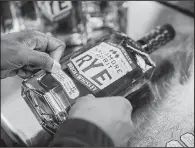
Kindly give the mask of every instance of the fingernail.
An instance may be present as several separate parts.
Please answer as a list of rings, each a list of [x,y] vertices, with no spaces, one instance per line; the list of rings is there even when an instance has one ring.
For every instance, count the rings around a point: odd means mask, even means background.
[[[53,65],[51,71],[51,73],[57,73],[61,71],[61,65],[55,60],[54,59]]]
[[[47,32],[46,35],[49,36],[53,36],[51,32]]]

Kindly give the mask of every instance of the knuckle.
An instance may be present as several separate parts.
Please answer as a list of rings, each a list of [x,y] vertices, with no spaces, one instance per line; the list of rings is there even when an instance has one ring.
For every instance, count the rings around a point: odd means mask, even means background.
[[[60,43],[57,48],[57,50],[63,52],[65,49],[65,43]]]
[[[121,96],[116,96],[116,100],[118,101],[118,104],[122,104],[120,105],[125,106],[131,110],[132,110],[132,106],[130,102],[130,101],[125,98]]]
[[[49,54],[43,52],[41,55],[41,65],[46,68],[51,69],[53,65],[49,64],[52,62],[50,62],[50,58]]]
[[[64,49],[66,46],[65,42],[64,42],[59,39],[52,37],[52,39],[54,39],[57,43],[58,44],[60,45],[58,46],[64,47],[60,49]]]
[[[133,109],[133,108],[129,100],[125,99],[124,98],[124,102],[127,107],[131,110]]]

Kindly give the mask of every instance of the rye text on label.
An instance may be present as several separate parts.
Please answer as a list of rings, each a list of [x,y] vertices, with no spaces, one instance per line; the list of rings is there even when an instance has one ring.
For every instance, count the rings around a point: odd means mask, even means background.
[[[131,59],[127,59],[123,52],[118,48],[104,42],[100,44],[81,54],[71,59],[71,62],[79,73],[75,74],[75,71],[72,71],[73,75],[78,79],[78,75],[80,75],[94,85],[99,89],[103,89],[123,76],[127,73],[127,72],[132,71],[132,66],[129,61]],[[68,68],[71,70],[71,67]]]

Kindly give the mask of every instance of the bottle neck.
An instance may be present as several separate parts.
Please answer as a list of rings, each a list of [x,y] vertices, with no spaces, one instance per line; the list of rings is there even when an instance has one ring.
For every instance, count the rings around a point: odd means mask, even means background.
[[[159,26],[154,29],[145,36],[137,41],[137,43],[141,45],[142,49],[147,53],[149,54],[156,50],[157,49],[163,46],[169,42],[174,39],[175,35],[175,31],[173,27],[169,24],[166,24],[162,26]]]

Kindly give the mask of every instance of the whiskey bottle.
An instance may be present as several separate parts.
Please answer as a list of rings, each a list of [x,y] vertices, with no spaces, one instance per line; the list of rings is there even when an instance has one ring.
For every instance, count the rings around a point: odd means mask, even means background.
[[[84,96],[88,94],[92,94],[96,97],[119,96],[128,97],[130,90],[134,90],[137,84],[144,79],[149,79],[152,73],[155,68],[155,64],[150,57],[148,53],[150,53],[164,45],[173,39],[175,35],[175,31],[171,25],[167,24],[156,28],[147,35],[136,42],[123,33],[115,32],[83,47],[79,50],[71,54],[61,63],[62,67],[62,71],[58,73],[51,73],[41,70],[32,77],[23,81],[22,90],[22,96],[33,112],[44,129],[48,131],[49,133],[54,134],[58,128],[60,124],[64,122],[68,117],[68,111],[74,104],[79,97]]]

